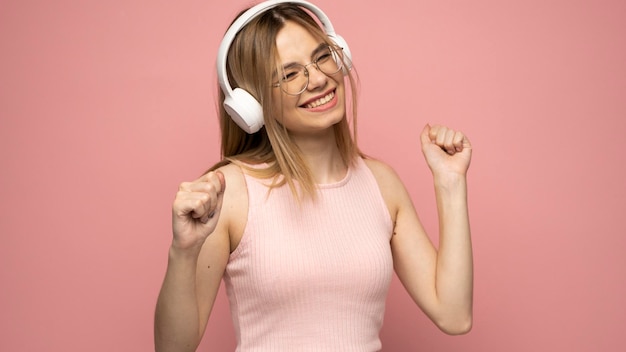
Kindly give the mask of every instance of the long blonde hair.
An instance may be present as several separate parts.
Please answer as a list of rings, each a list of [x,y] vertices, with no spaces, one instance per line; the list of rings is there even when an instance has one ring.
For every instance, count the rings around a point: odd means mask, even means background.
[[[308,196],[315,198],[317,188],[300,150],[285,127],[272,117],[281,114],[273,108],[279,104],[272,104],[271,80],[277,69],[276,64],[278,55],[276,47],[276,36],[286,21],[291,21],[305,28],[315,37],[329,44],[333,44],[314,19],[304,10],[297,5],[285,3],[270,9],[255,18],[238,33],[229,50],[227,61],[227,74],[232,87],[245,89],[262,105],[264,117],[264,126],[256,133],[248,134],[236,125],[221,105],[225,97],[221,89],[219,95],[219,114],[221,133],[221,152],[222,160],[209,169],[209,172],[229,163],[238,164],[254,177],[272,179],[270,188],[282,186],[287,183],[296,197]],[[353,164],[356,156],[363,155],[359,150],[356,141],[356,80],[351,71],[345,77],[348,82],[351,100],[346,112],[346,117],[334,126],[336,141],[341,156],[345,165],[349,166]],[[351,123],[347,122],[348,111],[351,112]],[[266,167],[257,167],[264,163]]]

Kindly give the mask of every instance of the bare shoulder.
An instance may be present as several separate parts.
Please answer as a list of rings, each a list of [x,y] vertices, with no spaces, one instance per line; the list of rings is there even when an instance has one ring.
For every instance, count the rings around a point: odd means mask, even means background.
[[[364,158],[365,163],[371,171],[377,182],[384,200],[388,207],[390,212],[394,218],[401,204],[407,196],[407,193],[403,183],[394,169],[389,165],[379,160],[368,158]]]
[[[247,222],[248,204],[248,198],[247,185],[245,180],[243,171],[240,166],[231,163],[216,169],[224,174],[225,184],[224,196],[220,220],[227,227],[230,240],[231,253],[236,248],[243,234]]]
[[[392,167],[380,160],[371,158],[364,158],[363,160],[373,173],[376,178],[383,177],[381,178],[398,177]]]
[[[399,187],[403,189],[404,187],[402,182],[400,178],[394,169],[390,166],[382,161],[375,159],[368,158],[363,160],[365,163],[372,172],[378,183],[381,190],[385,190],[394,191]]]
[[[226,190],[233,192],[239,192],[243,190],[245,191],[245,181],[241,167],[232,163],[219,167],[216,171],[220,171],[224,175],[226,183]]]

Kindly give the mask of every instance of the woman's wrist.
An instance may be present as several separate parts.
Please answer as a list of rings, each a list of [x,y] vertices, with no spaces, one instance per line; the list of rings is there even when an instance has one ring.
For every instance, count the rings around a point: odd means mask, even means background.
[[[195,247],[182,247],[178,246],[173,242],[169,249],[169,258],[171,262],[171,260],[178,261],[189,261],[196,262],[198,258],[200,253],[201,247],[197,248]]]
[[[443,174],[433,174],[433,178],[435,189],[447,190],[452,192],[457,191],[466,191],[467,187],[467,179],[465,174],[451,173],[447,173]]]

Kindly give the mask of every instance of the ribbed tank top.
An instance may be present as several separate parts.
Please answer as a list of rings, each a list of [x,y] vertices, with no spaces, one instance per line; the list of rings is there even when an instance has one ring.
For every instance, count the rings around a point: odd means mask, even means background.
[[[267,181],[245,176],[248,189],[249,206],[247,224],[240,243],[230,256],[224,278],[237,340],[237,351],[343,351],[378,351],[382,348],[379,334],[383,321],[385,302],[393,271],[390,243],[393,227],[389,213],[373,174],[362,159],[358,158],[355,166],[349,169],[344,179],[337,183],[320,185],[317,199],[297,202],[288,186],[273,189],[268,195]]]

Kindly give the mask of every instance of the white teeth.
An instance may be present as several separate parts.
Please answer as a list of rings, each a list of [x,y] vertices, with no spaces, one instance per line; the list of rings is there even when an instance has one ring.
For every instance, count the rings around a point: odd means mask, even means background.
[[[305,105],[305,108],[314,108],[327,103],[334,97],[335,93],[334,91],[327,95],[315,101]]]

